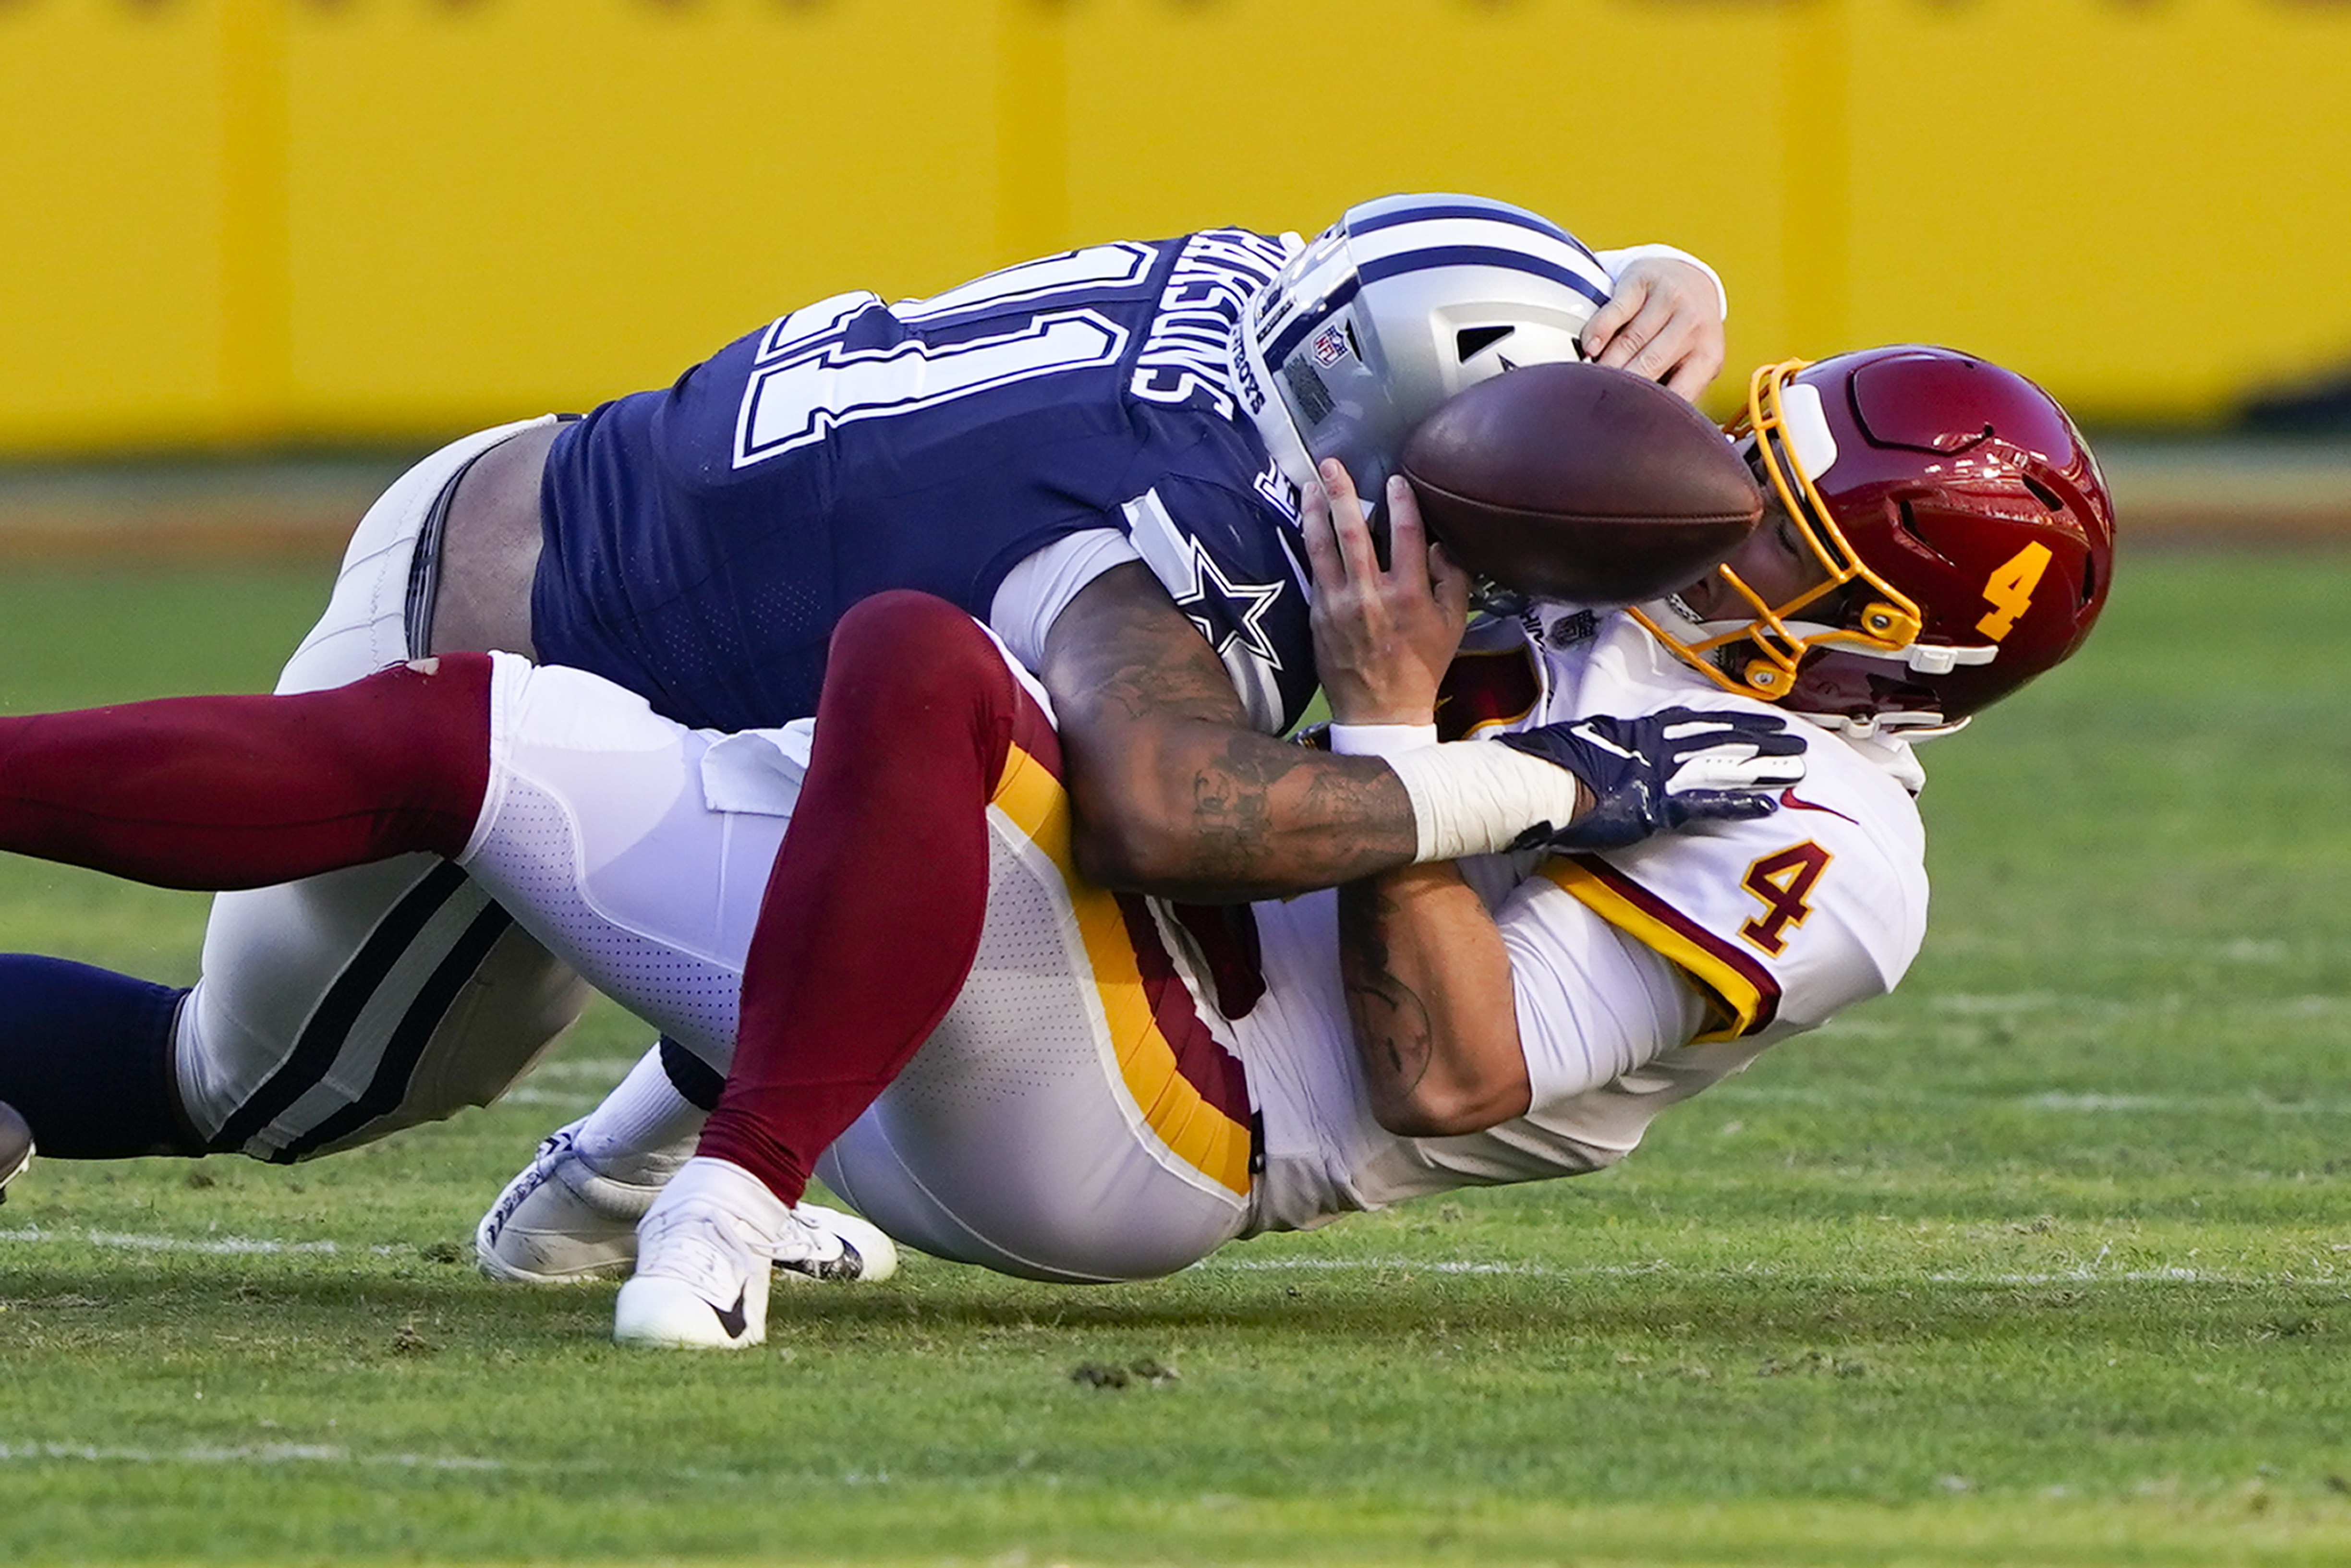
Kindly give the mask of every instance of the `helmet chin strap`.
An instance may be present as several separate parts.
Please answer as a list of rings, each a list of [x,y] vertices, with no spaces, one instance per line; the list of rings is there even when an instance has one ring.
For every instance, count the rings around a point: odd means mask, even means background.
[[[1971,719],[1948,720],[1938,712],[1895,710],[1855,716],[1790,707],[1786,710],[1817,726],[1856,739],[1896,737],[1905,740],[1935,738],[1964,728]],[[1961,665],[1979,665],[1991,663],[1998,651],[1995,646],[1967,647],[1911,643],[1897,651],[1874,649],[1857,643],[1816,643],[1813,645],[1905,665],[1917,673],[1941,674]],[[1640,608],[1654,620],[1661,612],[1688,624],[1693,641],[1703,643],[1718,637],[1735,638],[1752,623],[1748,620],[1709,621],[1704,619],[1677,592]],[[1807,641],[1826,637],[1844,629],[1827,623],[1791,620],[1785,623],[1790,631]],[[1735,690],[1744,689],[1724,677],[1717,681]],[[1748,691],[1746,695],[1761,697],[1762,694]],[[1736,641],[1723,645],[1736,648]]]
[[[1998,653],[1997,645],[1966,646],[1911,643],[1896,651],[1880,650],[1862,643],[1831,643],[1841,651],[1859,656],[1899,663],[1913,673],[1934,675],[1948,674],[1959,666],[1978,666],[1992,663]]]
[[[1972,722],[1972,716],[1950,721],[1938,713],[1896,710],[1857,716],[1796,710],[1789,710],[1808,722],[1854,739],[1909,742],[1937,738],[1960,731]]]

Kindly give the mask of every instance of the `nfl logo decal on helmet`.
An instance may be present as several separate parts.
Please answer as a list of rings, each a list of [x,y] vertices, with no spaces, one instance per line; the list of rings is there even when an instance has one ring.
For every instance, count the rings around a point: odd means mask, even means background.
[[[1468,194],[1394,195],[1356,205],[1294,257],[1252,304],[1238,334],[1235,378],[1250,416],[1288,478],[1303,486],[1322,459],[1337,457],[1366,497],[1377,497],[1411,430],[1452,394],[1515,365],[1579,360],[1577,335],[1612,290],[1609,273],[1575,237],[1534,212]]]
[[[1853,730],[1950,728],[2069,657],[2087,635],[2108,595],[2114,538],[2113,505],[2096,462],[2078,430],[2054,400],[2022,376],[1946,348],[1904,345],[1763,367],[1753,376],[1746,415],[1733,426],[1827,580],[1771,604],[1726,565],[1721,573],[1754,614],[1691,627],[1669,600],[1635,612],[1649,630],[1721,685],[1841,723]]]

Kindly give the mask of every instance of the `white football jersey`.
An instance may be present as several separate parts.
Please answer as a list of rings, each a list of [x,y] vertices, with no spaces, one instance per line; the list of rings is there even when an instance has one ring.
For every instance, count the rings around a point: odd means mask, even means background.
[[[1667,834],[1606,854],[1487,856],[1463,867],[1495,914],[1510,957],[1519,1025],[1534,1096],[1529,1113],[1473,1136],[1402,1138],[1376,1125],[1356,1061],[1339,975],[1333,894],[1256,905],[1269,988],[1256,1009],[1234,1026],[1263,1119],[1266,1164],[1257,1191],[1252,1229],[1294,1228],[1437,1190],[1589,1173],[1629,1154],[1656,1113],[1744,1067],[1766,1048],[1894,987],[1920,946],[1927,908],[1922,827],[1912,798],[1922,779],[1907,745],[1851,739],[1801,721],[1808,773],[1769,817]],[[1777,711],[1717,687],[1678,662],[1626,616],[1543,606],[1521,620],[1480,623],[1450,678],[1438,718],[1448,737],[1524,728],[1599,714],[1634,716],[1670,706]]]

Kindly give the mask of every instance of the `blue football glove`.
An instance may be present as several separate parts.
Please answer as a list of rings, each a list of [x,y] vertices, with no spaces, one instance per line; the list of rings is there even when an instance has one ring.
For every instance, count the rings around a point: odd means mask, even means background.
[[[1560,767],[1578,778],[1593,796],[1593,805],[1565,828],[1545,831],[1538,841],[1558,850],[1613,850],[1699,821],[1757,819],[1778,809],[1778,792],[1804,777],[1804,742],[1776,716],[1677,707],[1631,718],[1599,716],[1500,736],[1500,742]]]

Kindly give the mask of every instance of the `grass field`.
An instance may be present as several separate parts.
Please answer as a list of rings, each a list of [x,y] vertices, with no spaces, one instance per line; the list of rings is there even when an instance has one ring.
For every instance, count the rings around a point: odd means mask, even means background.
[[[287,1171],[232,1159],[35,1168],[0,1214],[0,1561],[848,1561],[863,1563],[2341,1563],[2351,1561],[2351,832],[2343,811],[2351,774],[2351,556],[2169,553],[2131,558],[2104,631],[2078,664],[1928,755],[1935,907],[1927,951],[1907,987],[1667,1118],[1628,1166],[1584,1182],[1479,1194],[1238,1247],[1171,1281],[1101,1291],[1053,1290],[915,1258],[896,1282],[783,1295],[766,1351],[737,1357],[644,1357],[606,1344],[610,1287],[520,1293],[474,1276],[470,1223],[540,1131],[588,1106],[643,1043],[626,1019],[602,1011],[506,1103],[350,1156]],[[319,598],[317,573],[86,577],[17,572],[0,586],[0,703],[13,709],[265,682]],[[0,864],[0,942],[187,977],[204,904],[11,861]]]

